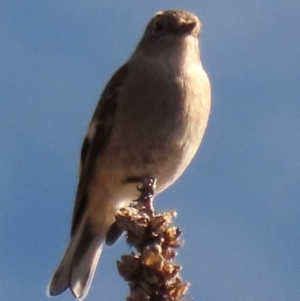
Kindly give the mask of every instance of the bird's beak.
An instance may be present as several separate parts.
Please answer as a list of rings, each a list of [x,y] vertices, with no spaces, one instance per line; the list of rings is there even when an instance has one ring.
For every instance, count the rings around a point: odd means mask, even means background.
[[[182,19],[180,21],[180,26],[183,32],[187,33],[191,33],[194,29],[196,27],[197,23],[194,21]]]

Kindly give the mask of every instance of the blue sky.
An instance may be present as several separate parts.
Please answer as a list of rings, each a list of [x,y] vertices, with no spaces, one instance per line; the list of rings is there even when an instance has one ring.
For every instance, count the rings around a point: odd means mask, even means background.
[[[176,209],[179,215],[175,222],[182,228],[185,243],[177,259],[184,267],[182,274],[185,280],[192,283],[189,295],[195,300],[212,301],[296,301],[300,300],[300,99],[300,4],[299,0],[199,1],[125,1],[44,1],[36,0],[22,1],[10,0],[0,2],[0,248],[0,283],[1,299],[8,301],[38,301],[49,300],[45,293],[46,286],[68,243],[71,214],[77,182],[79,150],[88,124],[103,87],[116,68],[130,56],[148,21],[154,13],[162,9],[181,8],[196,12],[203,24],[201,38],[202,60],[211,79],[213,90],[213,107],[208,129],[200,151],[182,178],[155,201],[159,210]],[[105,248],[88,300],[126,300],[128,289],[116,271],[115,261],[129,249],[122,240],[112,248]],[[64,301],[74,300],[67,291],[56,300]]]

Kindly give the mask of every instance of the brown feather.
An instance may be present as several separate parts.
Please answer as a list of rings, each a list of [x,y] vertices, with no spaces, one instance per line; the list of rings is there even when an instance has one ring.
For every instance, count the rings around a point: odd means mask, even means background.
[[[124,64],[121,68],[117,70],[108,83],[103,92],[92,119],[91,123],[97,121],[96,131],[92,140],[88,143],[84,140],[83,146],[81,152],[81,172],[73,214],[71,232],[72,237],[81,220],[88,201],[87,186],[94,173],[95,161],[100,152],[104,151],[109,139],[114,123],[114,116],[116,109],[119,90],[125,81],[128,70],[127,64]]]

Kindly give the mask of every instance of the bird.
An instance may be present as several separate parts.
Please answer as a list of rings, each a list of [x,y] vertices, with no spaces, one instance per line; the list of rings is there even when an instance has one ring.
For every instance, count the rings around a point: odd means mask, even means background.
[[[194,13],[181,10],[167,10],[156,13],[148,23],[142,37],[132,55],[113,75],[104,89],[87,130],[80,153],[80,173],[72,220],[70,241],[64,256],[57,269],[48,287],[49,296],[56,296],[69,289],[77,300],[83,300],[87,296],[104,244],[112,245],[121,234],[115,224],[115,211],[128,205],[139,196],[138,186],[129,179],[156,178],[156,193],[160,193],[176,181],[186,169],[195,155],[203,138],[209,118],[211,105],[211,87],[209,78],[202,65],[199,47],[199,36],[201,24],[198,18]]]

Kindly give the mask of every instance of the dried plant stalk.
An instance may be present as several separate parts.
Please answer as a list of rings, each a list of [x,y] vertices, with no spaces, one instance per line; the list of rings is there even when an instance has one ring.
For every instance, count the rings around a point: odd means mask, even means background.
[[[177,301],[181,300],[189,288],[189,283],[184,283],[179,275],[179,271],[183,268],[173,261],[178,252],[174,250],[182,245],[180,238],[181,230],[171,225],[173,217],[176,217],[176,212],[154,213],[153,206],[153,199],[155,192],[155,179],[150,178],[146,178],[142,180],[143,187],[140,189],[141,195],[132,207],[124,208],[120,209],[116,214],[116,222],[119,228],[127,233],[127,242],[136,250],[130,254],[123,255],[117,264],[120,275],[128,282],[130,289],[130,295],[126,301]]]

